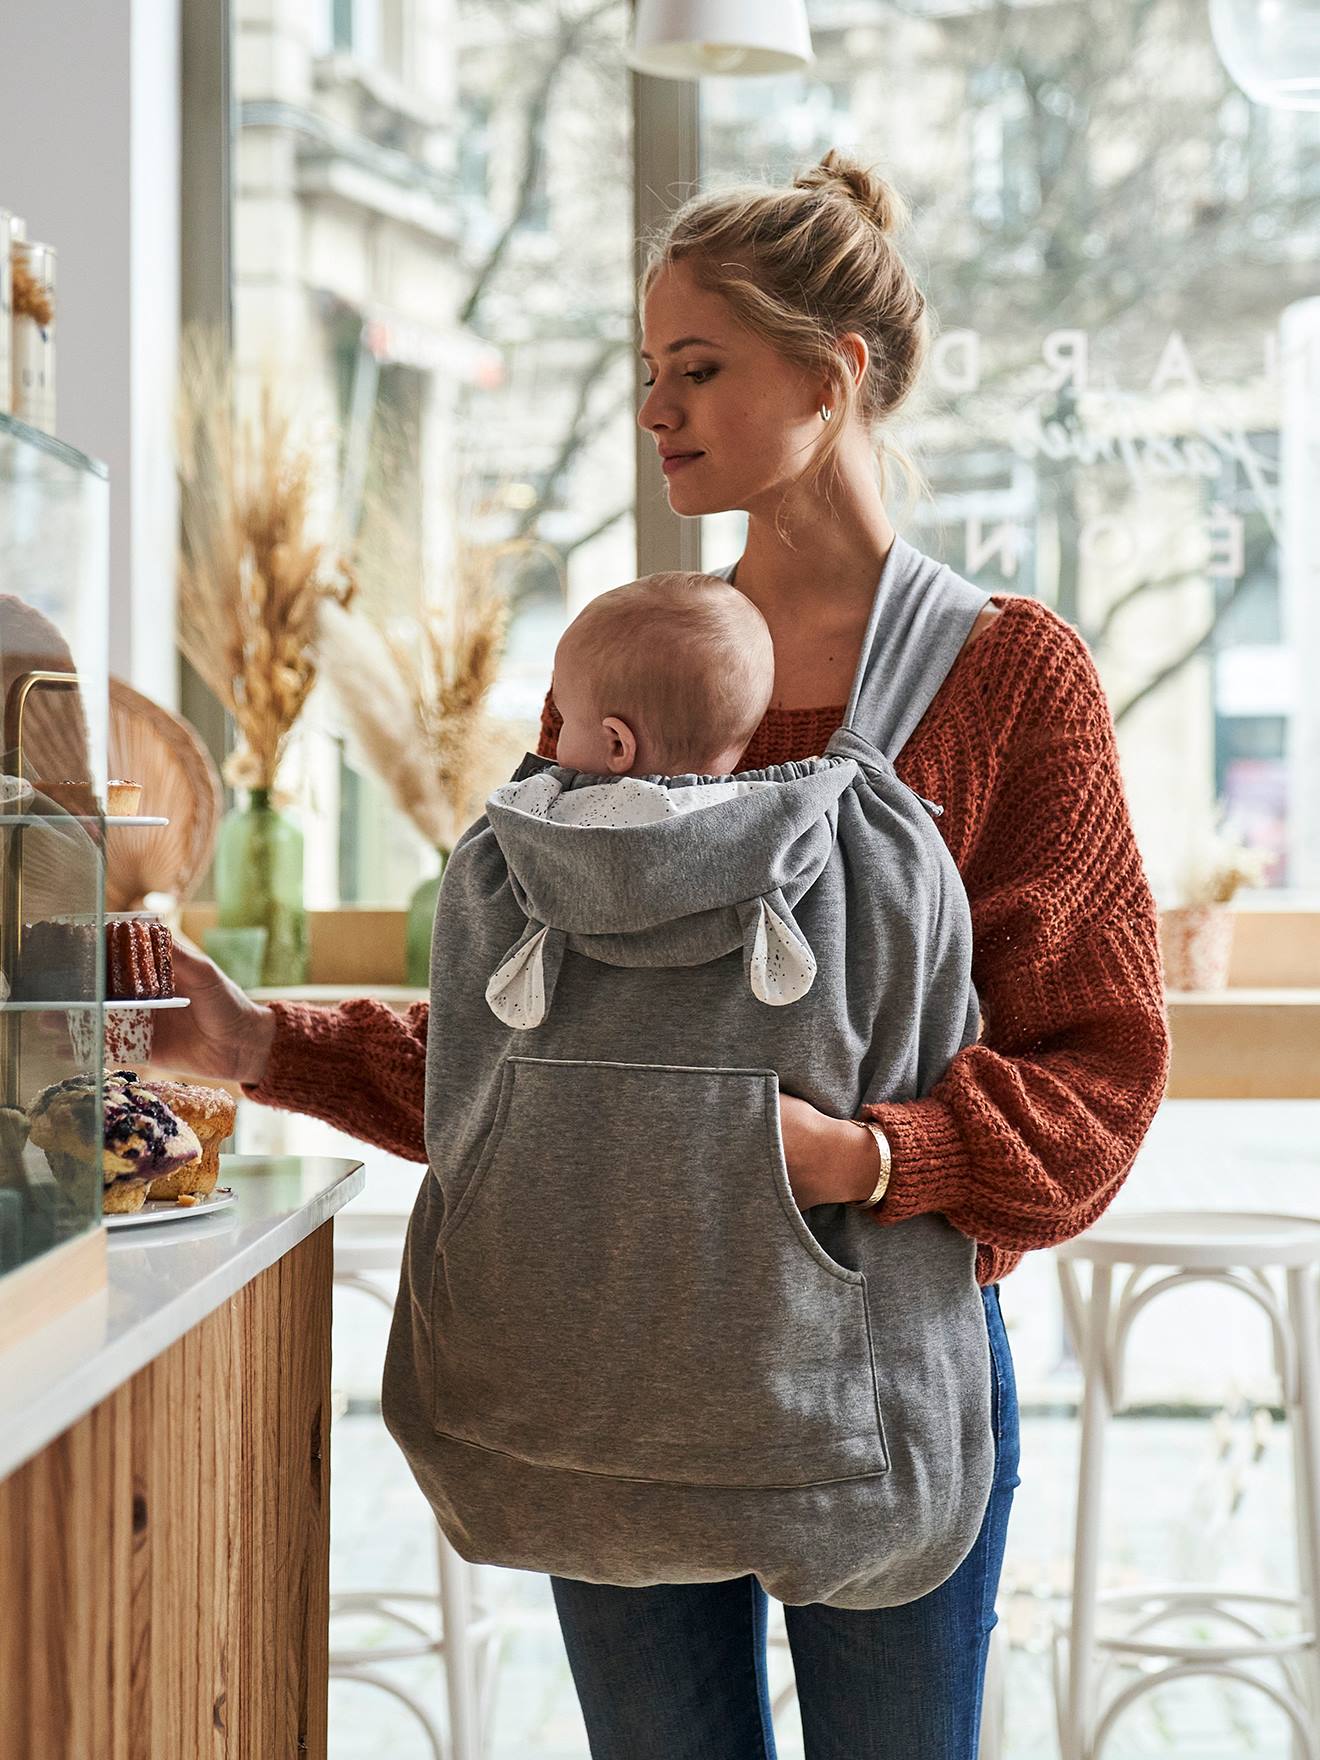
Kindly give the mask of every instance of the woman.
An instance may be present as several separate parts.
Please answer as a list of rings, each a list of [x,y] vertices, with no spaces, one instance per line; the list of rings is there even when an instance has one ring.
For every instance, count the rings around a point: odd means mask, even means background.
[[[923,1100],[867,1108],[885,1143],[790,1096],[781,1101],[785,1154],[800,1207],[857,1200],[872,1190],[888,1144],[890,1182],[871,1213],[878,1227],[937,1212],[977,1244],[994,1378],[996,1478],[980,1536],[952,1578],[918,1602],[868,1613],[813,1606],[786,1609],[808,1756],[820,1760],[893,1752],[911,1760],[967,1760],[975,1754],[985,1660],[1018,1456],[1016,1400],[996,1288],[1026,1250],[1062,1242],[1096,1220],[1121,1184],[1164,1088],[1167,1053],[1154,909],[1129,825],[1106,702],[1082,642],[1039,602],[1010,596],[988,604],[897,765],[905,782],[945,808],[939,824],[971,899],[983,1033]],[[744,508],[750,523],[735,582],[766,616],[777,652],[775,697],[739,767],[747,771],[820,753],[843,716],[878,578],[895,539],[875,462],[875,430],[900,407],[919,375],[926,335],[923,300],[891,238],[900,215],[892,191],[864,170],[832,154],[788,190],[699,198],[677,216],[644,277],[643,353],[651,376],[639,421],[657,442],[674,511],[687,516]],[[596,1757],[746,1760],[773,1754],[764,1653],[766,1598],[753,1577],[725,1583],[622,1588],[554,1580],[561,1625]],[[366,998],[329,1011],[249,1003],[205,961],[182,954],[177,967],[195,1006],[161,1033],[163,1056],[184,1067],[242,1079],[251,1098],[320,1116],[397,1153],[421,1159],[426,1005],[400,1017]],[[553,758],[559,717],[547,697],[539,753]]]

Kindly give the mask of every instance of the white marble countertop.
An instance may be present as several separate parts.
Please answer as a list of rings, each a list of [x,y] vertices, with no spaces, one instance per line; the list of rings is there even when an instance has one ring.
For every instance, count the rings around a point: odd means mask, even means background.
[[[363,1189],[364,1173],[360,1161],[322,1157],[266,1157],[222,1156],[220,1180],[234,1189],[236,1202],[213,1215],[112,1232],[108,1240],[108,1283],[104,1290],[0,1355],[0,1480],[9,1475],[257,1276],[307,1238]]]

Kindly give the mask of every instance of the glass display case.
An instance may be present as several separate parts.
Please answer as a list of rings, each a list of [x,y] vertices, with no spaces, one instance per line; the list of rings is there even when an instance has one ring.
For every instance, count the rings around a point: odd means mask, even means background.
[[[104,1032],[104,876],[108,662],[108,487],[106,467],[14,418],[0,415],[0,714],[3,718],[0,790],[0,1274],[7,1274],[100,1228],[102,1211],[102,1108]]]

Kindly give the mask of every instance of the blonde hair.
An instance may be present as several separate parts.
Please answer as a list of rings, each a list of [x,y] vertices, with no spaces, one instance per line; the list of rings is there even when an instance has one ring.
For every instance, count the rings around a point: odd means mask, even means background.
[[[744,749],[765,714],[774,690],[774,649],[768,626],[753,602],[721,578],[698,572],[661,572],[608,591],[590,601],[561,637],[559,663],[567,655],[583,669],[583,687],[596,720],[615,715],[627,722],[663,774],[684,774],[732,748]]]
[[[741,324],[795,365],[829,380],[837,400],[836,415],[824,435],[808,478],[812,480],[835,462],[847,418],[855,415],[871,429],[901,408],[918,380],[928,345],[929,328],[925,300],[892,237],[906,222],[907,210],[898,193],[877,174],[832,150],[787,188],[750,187],[696,197],[680,208],[652,246],[639,284],[642,299],[665,267],[682,262],[705,290],[722,295]],[[838,343],[850,331],[865,338],[871,358],[858,383]],[[883,482],[886,455],[899,465],[914,489],[920,482],[914,467],[893,441],[874,436]]]

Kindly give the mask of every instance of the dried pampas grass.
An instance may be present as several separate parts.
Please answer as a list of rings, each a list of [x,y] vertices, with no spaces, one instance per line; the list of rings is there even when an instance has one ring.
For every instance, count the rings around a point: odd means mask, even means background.
[[[491,789],[505,779],[525,750],[529,728],[489,716],[484,704],[499,669],[509,615],[507,599],[493,584],[496,553],[470,549],[459,554],[457,589],[448,605],[427,607],[415,618],[381,624],[358,611],[351,613],[326,606],[322,618],[324,672],[339,700],[365,761],[387,786],[397,806],[431,845],[448,854],[467,825],[478,816]]]
[[[346,555],[319,530],[314,508],[321,485],[319,460],[271,376],[259,385],[255,417],[245,420],[236,413],[235,389],[227,362],[214,340],[191,334],[185,342],[181,384],[179,464],[181,527],[179,643],[186,657],[236,722],[241,742],[225,765],[225,779],[235,786],[272,788],[287,739],[316,681],[318,626],[322,605],[348,606],[356,587]]]

